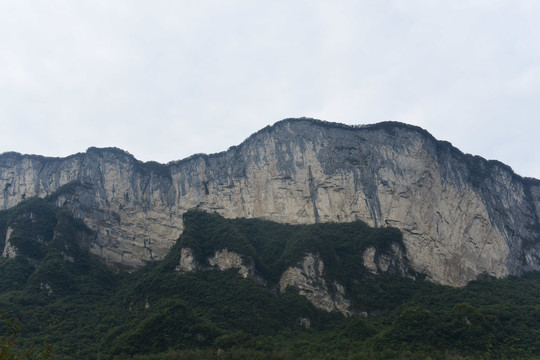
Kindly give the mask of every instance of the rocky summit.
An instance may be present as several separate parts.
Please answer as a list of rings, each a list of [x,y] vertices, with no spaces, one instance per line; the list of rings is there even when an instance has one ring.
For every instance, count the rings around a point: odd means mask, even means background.
[[[363,221],[374,227],[396,227],[402,231],[406,259],[414,271],[439,284],[462,286],[482,276],[503,277],[540,269],[540,180],[519,177],[505,164],[462,153],[447,142],[438,141],[422,128],[393,122],[362,126],[350,126],[303,118],[283,120],[252,135],[241,144],[212,155],[198,154],[166,165],[153,162],[140,162],[127,152],[115,148],[93,149],[64,158],[56,158],[8,153],[0,154],[0,205],[6,210],[33,196],[47,197],[60,206],[68,209],[94,231],[93,238],[86,240],[88,249],[111,265],[135,268],[150,260],[163,258],[183,232],[182,214],[191,209],[211,211],[228,218],[261,218],[288,224]],[[365,267],[374,271],[400,262],[390,258],[374,264],[372,254],[367,250],[364,255]],[[317,257],[310,256],[289,271],[301,277],[302,269],[310,267],[319,272]],[[16,254],[17,250],[10,242],[10,229],[6,231],[4,256]],[[223,252],[216,255],[216,261],[235,263]]]

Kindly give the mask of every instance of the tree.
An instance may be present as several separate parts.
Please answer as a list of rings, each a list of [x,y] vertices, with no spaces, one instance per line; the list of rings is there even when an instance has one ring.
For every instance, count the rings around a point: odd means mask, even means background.
[[[42,360],[52,359],[52,347],[47,344],[37,347],[31,346],[19,348],[15,345],[19,334],[22,328],[22,325],[19,321],[10,319],[5,313],[1,313],[0,317],[4,319],[5,323],[4,327],[5,333],[0,336],[0,360]]]

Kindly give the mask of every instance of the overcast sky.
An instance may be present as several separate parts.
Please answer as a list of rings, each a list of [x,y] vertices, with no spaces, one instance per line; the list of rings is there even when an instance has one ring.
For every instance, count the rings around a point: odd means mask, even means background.
[[[449,141],[465,152],[504,162],[521,175],[540,178],[540,37],[540,1],[455,0],[275,1],[135,0],[0,0],[0,152],[11,151],[61,157],[86,150],[89,146],[122,148],[141,160],[167,162],[201,152],[214,153],[240,143],[252,133],[283,118],[304,116],[348,124],[367,124],[390,120],[419,125],[439,139]]]

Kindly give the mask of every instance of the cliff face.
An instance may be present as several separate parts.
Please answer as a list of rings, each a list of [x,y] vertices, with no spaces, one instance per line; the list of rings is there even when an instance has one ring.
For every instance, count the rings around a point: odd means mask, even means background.
[[[335,281],[333,285],[336,289],[334,293],[330,291],[327,283],[324,277],[324,263],[318,254],[308,253],[303,260],[295,267],[290,267],[282,274],[279,284],[279,288],[282,293],[290,286],[297,289],[299,294],[304,296],[313,304],[318,308],[328,311],[339,311],[347,316],[351,315],[350,308],[351,304],[349,300],[345,298],[345,291],[343,286]]]
[[[282,121],[253,135],[240,145],[222,153],[211,155],[198,155],[166,165],[140,162],[121,150],[91,148],[87,152],[60,159],[7,153],[0,156],[0,204],[6,209],[31,196],[51,196],[59,206],[66,206],[98,234],[90,250],[109,262],[134,267],[142,265],[146,260],[162,258],[183,231],[182,213],[193,208],[217,212],[226,217],[258,217],[285,223],[300,224],[362,220],[375,227],[390,225],[403,231],[407,259],[412,267],[437,283],[461,286],[481,275],[502,277],[540,269],[540,227],[537,214],[540,210],[540,181],[520,178],[503,164],[463,154],[449,144],[438,141],[422,129],[397,123],[385,123],[363,127],[353,127],[305,119]]]

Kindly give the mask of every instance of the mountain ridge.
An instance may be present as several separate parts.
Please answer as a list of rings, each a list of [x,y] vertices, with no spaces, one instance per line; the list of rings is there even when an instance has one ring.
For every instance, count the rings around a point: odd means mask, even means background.
[[[189,209],[216,211],[226,217],[263,218],[283,223],[347,222],[359,219],[373,226],[394,226],[403,231],[408,256],[414,269],[437,283],[460,286],[483,275],[502,277],[540,269],[540,180],[518,176],[508,165],[463,153],[449,143],[437,140],[425,130],[415,126],[394,122],[355,126],[302,118],[283,120],[259,130],[240,144],[215,154],[198,154],[166,164],[140,161],[127,152],[116,148],[95,148],[64,158],[50,158],[9,153],[0,155],[0,202],[6,210],[30,196],[48,196],[71,182],[71,191],[57,193],[57,205],[66,207],[99,234],[90,250],[110,263],[138,267],[148,260],[163,258],[183,230],[182,214]]]
[[[293,122],[308,122],[312,124],[325,127],[345,129],[382,129],[390,127],[402,128],[416,131],[430,138],[443,147],[448,148],[462,156],[475,159],[495,165],[504,167],[518,177],[525,180],[530,180],[540,183],[540,180],[533,177],[523,176],[515,172],[511,166],[495,159],[487,159],[481,156],[463,152],[449,141],[437,139],[425,129],[419,126],[396,121],[385,121],[369,124],[352,125],[305,117],[299,118],[286,118],[266,126],[250,135],[238,145],[232,145],[226,150],[210,153],[195,153],[184,158],[165,162],[161,162],[153,160],[143,161],[138,159],[127,150],[112,146],[100,147],[91,146],[83,152],[79,152],[65,156],[48,156],[37,154],[30,154],[13,151],[8,151],[0,153],[0,157],[15,157],[18,159],[25,158],[37,158],[43,160],[62,160],[74,157],[83,156],[89,152],[112,152],[128,156],[139,163],[144,164],[174,165],[200,157],[213,157],[221,155],[227,152],[241,147],[251,139],[282,125]]]

